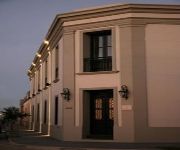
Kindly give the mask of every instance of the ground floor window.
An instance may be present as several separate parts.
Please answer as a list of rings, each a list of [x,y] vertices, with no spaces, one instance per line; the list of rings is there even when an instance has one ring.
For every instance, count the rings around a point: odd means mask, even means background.
[[[58,123],[58,96],[56,96],[55,99],[55,115],[53,116],[55,116],[54,120],[54,124],[57,125]]]
[[[37,107],[37,122],[39,122],[39,121],[40,115],[39,117],[40,113],[40,104],[38,102]]]
[[[47,120],[47,101],[45,99],[44,104],[44,124],[46,124]]]
[[[32,122],[34,122],[34,104],[32,107]]]

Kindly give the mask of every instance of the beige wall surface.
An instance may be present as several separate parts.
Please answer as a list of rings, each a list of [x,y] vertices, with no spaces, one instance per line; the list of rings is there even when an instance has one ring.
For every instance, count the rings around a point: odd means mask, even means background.
[[[62,136],[62,132],[63,118],[63,101],[62,97],[60,93],[62,92],[63,86],[63,53],[63,38],[61,38],[58,44],[59,48],[59,64],[58,68],[59,73],[59,77],[57,82],[52,82],[51,89],[51,112],[50,116],[51,118],[50,135],[53,137],[61,140]],[[54,124],[55,106],[55,97],[58,96],[58,124],[56,125]],[[54,50],[52,52],[52,80],[55,80],[55,73],[54,75],[55,69],[55,55]]]
[[[169,25],[151,24],[147,26],[145,32],[146,32],[145,36],[146,44],[146,54],[147,76],[147,86],[148,108],[148,119],[150,127],[180,127],[180,108],[179,110],[180,104],[180,91],[179,93],[180,85],[180,29],[180,25]]]
[[[80,100],[81,98],[79,92],[80,94],[80,89],[102,89],[104,88],[109,89],[107,88],[112,89],[112,87],[119,87],[119,74],[117,73],[113,74],[105,74],[87,75],[76,75],[76,89],[75,93],[76,97],[75,110],[75,125],[78,126],[79,126],[80,120]],[[119,122],[121,122],[120,120]]]
[[[42,90],[41,94],[36,94],[32,99],[32,103],[35,107],[35,120],[36,122],[37,104],[41,104],[41,124],[40,129],[51,136],[58,139],[66,141],[73,141],[84,140],[85,135],[89,129],[89,123],[85,123],[84,116],[88,118],[88,112],[84,111],[89,103],[84,101],[84,97],[86,90],[108,89],[113,89],[114,105],[114,117],[113,140],[119,142],[173,142],[178,141],[179,137],[180,117],[179,118],[180,110],[179,92],[180,86],[180,34],[180,25],[169,25],[173,23],[179,24],[178,20],[179,16],[178,11],[169,14],[165,10],[166,13],[161,12],[145,13],[141,11],[138,13],[117,13],[109,15],[95,15],[90,18],[84,17],[68,19],[59,18],[53,28],[50,32],[47,40],[50,40],[49,47],[52,48],[58,43],[60,48],[59,65],[59,81],[55,80],[55,56],[54,50],[48,52],[48,80],[51,85]],[[112,71],[94,72],[83,72],[83,57],[89,49],[85,51],[83,35],[87,32],[100,30],[112,30],[112,60],[113,64]],[[59,116],[58,125],[54,125],[54,102],[55,96],[59,96]],[[129,95],[128,100],[121,98],[118,91],[121,89],[121,85],[128,85]],[[70,100],[68,101],[63,99],[60,94],[63,88],[69,88],[70,92]],[[45,100],[47,100],[47,123],[43,125],[43,105]],[[45,70],[45,63],[43,62],[41,69],[42,88],[44,88]],[[60,36],[59,32],[62,26],[62,39],[58,42]],[[38,129],[39,125],[37,122],[33,125]],[[31,95],[33,85],[31,80]],[[36,93],[37,91],[37,81],[36,82]],[[63,20],[64,24],[59,24]],[[155,24],[149,24],[150,22]],[[164,24],[166,21],[168,24]]]
[[[132,95],[130,94],[128,101],[121,98],[119,94],[120,86],[123,84],[127,85],[130,91],[132,88],[132,74],[131,69],[132,71],[131,48],[131,27],[124,28],[120,28],[118,25],[114,26],[109,26],[103,29],[100,25],[96,28],[89,26],[88,30],[91,31],[107,29],[112,29],[113,53],[113,63],[114,67],[112,72],[84,72],[80,72],[82,71],[80,63],[80,59],[82,58],[82,43],[81,32],[75,32],[75,39],[76,40],[75,47],[75,68],[76,72],[75,77],[75,126],[80,128],[84,125],[83,120],[83,109],[86,105],[83,105],[83,90],[111,89],[113,89],[114,93],[114,122],[114,126],[113,131],[114,129],[113,137],[114,141],[130,142],[134,141],[133,115],[132,102]],[[82,31],[86,32],[85,30]],[[82,129],[81,130],[82,133]]]

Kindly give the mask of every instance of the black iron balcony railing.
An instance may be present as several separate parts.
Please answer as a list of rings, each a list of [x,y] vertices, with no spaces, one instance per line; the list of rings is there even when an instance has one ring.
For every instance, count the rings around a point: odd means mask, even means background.
[[[105,57],[91,58],[84,58],[84,72],[89,72],[104,71],[111,71],[112,69],[112,58],[110,55],[109,57]]]

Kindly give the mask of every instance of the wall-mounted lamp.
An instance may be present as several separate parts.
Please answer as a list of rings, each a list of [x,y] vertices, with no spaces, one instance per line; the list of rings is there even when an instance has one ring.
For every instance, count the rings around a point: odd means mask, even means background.
[[[67,88],[63,88],[63,92],[61,94],[65,100],[70,100],[70,90]]]
[[[32,66],[36,67],[35,66],[37,65],[33,62],[32,61]]]
[[[42,54],[36,53],[37,57],[41,58],[40,57],[42,56],[40,55]]]
[[[129,91],[127,86],[126,85],[122,85],[121,88],[121,90],[119,92],[122,98],[128,99]]]
[[[48,40],[44,40],[44,44],[48,45],[49,43],[49,41]]]

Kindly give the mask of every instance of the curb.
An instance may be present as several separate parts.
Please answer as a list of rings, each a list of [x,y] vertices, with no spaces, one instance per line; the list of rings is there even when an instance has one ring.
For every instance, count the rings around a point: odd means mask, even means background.
[[[21,146],[25,146],[25,144],[19,144],[15,142],[10,138],[8,138],[8,142],[13,145]]]
[[[38,149],[39,150],[39,149],[46,150],[59,150],[60,147],[55,147],[45,146],[47,147],[43,146],[35,146],[31,145],[21,144],[14,142],[13,139],[9,138],[8,137],[8,142],[12,145],[18,146],[22,146],[27,148],[30,149],[34,149],[34,150]]]
[[[37,150],[35,149],[40,150],[38,149],[45,150],[61,150],[61,147],[49,147],[45,146],[47,147],[41,146],[36,146],[26,145],[25,147],[28,149],[30,149]]]

